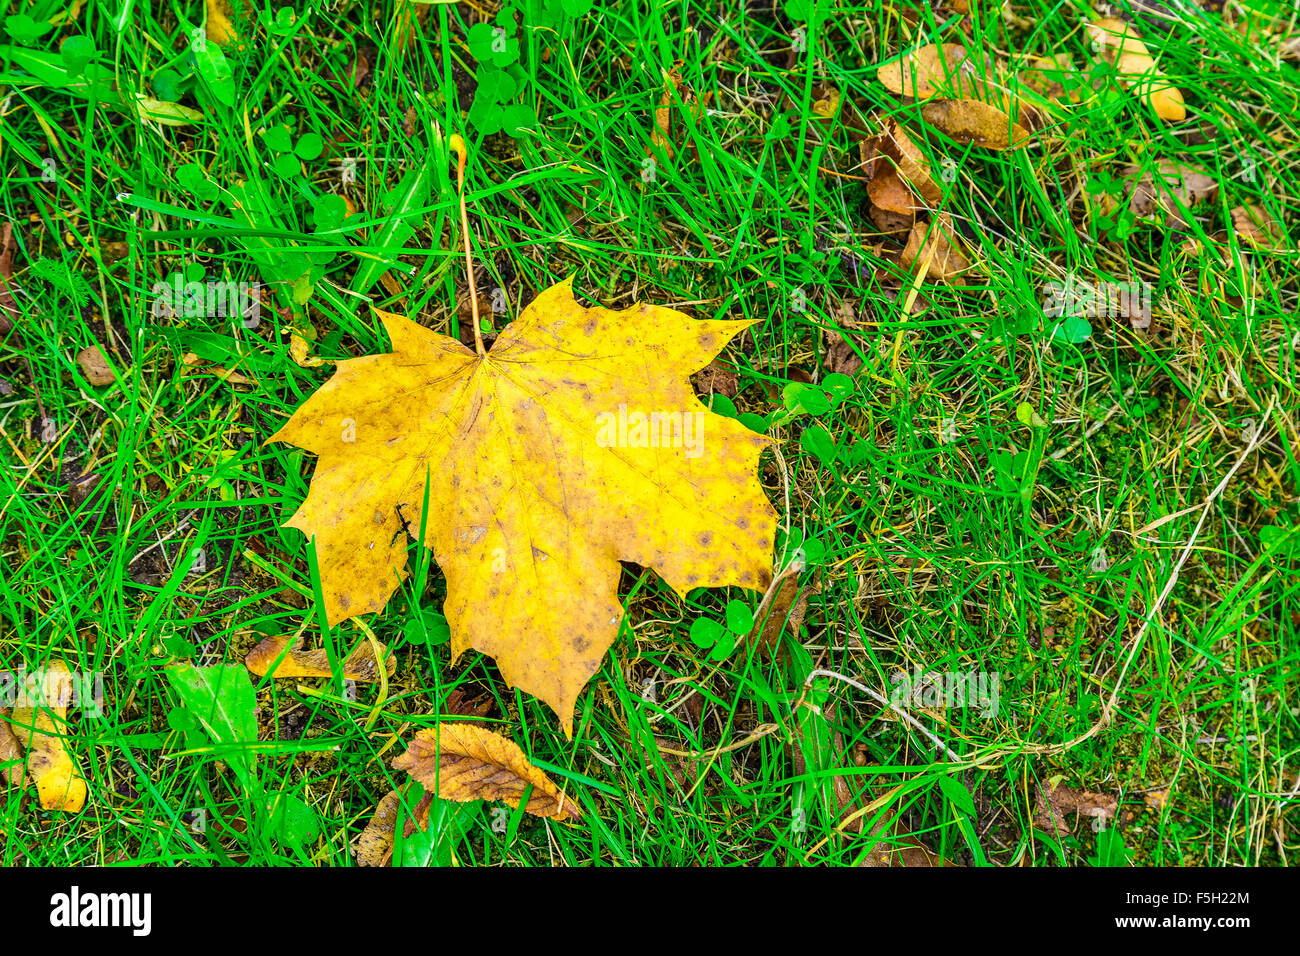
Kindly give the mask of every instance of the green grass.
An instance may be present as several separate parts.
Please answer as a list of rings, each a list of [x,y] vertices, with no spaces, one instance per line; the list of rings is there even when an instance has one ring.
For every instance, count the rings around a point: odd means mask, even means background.
[[[230,71],[186,48],[202,5],[135,3],[121,25],[95,6],[25,47],[0,43],[2,213],[16,227],[14,331],[0,343],[0,552],[0,669],[38,668],[53,658],[106,679],[103,717],[73,714],[70,740],[92,789],[84,812],[66,817],[11,789],[0,802],[4,864],[344,864],[378,800],[404,779],[388,766],[417,728],[433,726],[453,689],[491,699],[490,717],[585,808],[577,825],[513,817],[505,833],[491,805],[439,809],[443,848],[465,864],[853,864],[892,830],[965,865],[1084,865],[1114,858],[1082,818],[1062,840],[1034,825],[1037,789],[1051,779],[1120,799],[1117,827],[1133,865],[1284,865],[1300,853],[1296,803],[1300,738],[1297,511],[1297,256],[1289,239],[1254,252],[1226,224],[1233,207],[1259,203],[1289,233],[1297,200],[1296,64],[1278,52],[1294,28],[1281,4],[1260,0],[1142,35],[1188,103],[1189,120],[1169,126],[1126,91],[1092,92],[1014,153],[962,146],[925,127],[875,80],[875,65],[920,42],[963,42],[1013,64],[1059,52],[1092,63],[1079,6],[1015,1],[1005,17],[972,0],[970,15],[904,3],[826,4],[818,26],[771,5],[608,5],[540,27],[520,26],[516,103],[535,110],[526,130],[485,136],[469,121],[476,64],[465,38],[496,6],[435,5],[409,47],[396,42],[394,5],[309,2],[286,33],[236,16],[247,49],[225,48]],[[497,331],[539,291],[575,271],[582,295],[615,308],[646,300],[707,318],[762,319],[730,348],[739,412],[773,413],[787,383],[824,380],[828,349],[843,336],[861,364],[853,394],[833,410],[779,424],[761,474],[784,524],[824,549],[799,578],[808,602],[804,631],[777,662],[745,651],[711,664],[689,639],[691,623],[758,594],[701,589],[683,603],[650,571],[627,567],[621,637],[579,701],[572,741],[543,704],[507,689],[491,661],[473,654],[456,662],[407,624],[441,608],[445,583],[426,553],[411,554],[419,571],[370,626],[400,662],[386,689],[325,679],[257,683],[257,787],[297,797],[319,816],[319,836],[288,841],[213,742],[185,725],[165,664],[239,663],[262,635],[299,632],[340,658],[365,637],[351,624],[323,633],[315,565],[300,532],[278,528],[306,494],[313,456],[266,439],[331,372],[290,357],[291,328],[325,360],[387,350],[366,300],[452,336],[470,333],[459,212],[446,136],[468,144],[466,184],[481,306],[503,291]],[[936,164],[955,163],[947,207],[976,264],[961,286],[927,279],[907,311],[908,280],[883,258],[896,245],[871,224],[854,125],[875,112],[901,117]],[[1088,180],[1166,159],[1201,167],[1222,185],[1181,230],[1149,221],[1100,227]],[[1065,277],[1151,283],[1152,327],[1100,318],[1082,343],[1055,340],[1040,311],[1045,284]],[[918,729],[845,680],[821,678],[798,706],[808,674],[820,667],[887,696],[896,672],[916,669],[999,674],[999,710],[910,708]],[[255,329],[227,316],[155,314],[156,284],[194,262],[207,280],[265,283],[272,291]],[[676,109],[673,158],[652,146],[655,108],[674,62],[707,111]],[[293,168],[258,133],[270,121],[322,137],[325,151]],[[182,127],[143,121],[132,95],[162,100],[178,97],[203,118]],[[74,356],[97,341],[118,373],[114,385],[91,387]],[[93,40],[103,77],[88,79],[56,44],[72,34]],[[889,829],[837,827],[836,773],[857,808]],[[338,231],[320,197],[347,192],[362,229]],[[188,372],[187,352],[246,376],[251,385]],[[10,0],[0,11],[49,21],[64,4]],[[811,111],[827,86],[842,94],[833,119]],[[349,81],[357,55],[371,68],[360,90]]]

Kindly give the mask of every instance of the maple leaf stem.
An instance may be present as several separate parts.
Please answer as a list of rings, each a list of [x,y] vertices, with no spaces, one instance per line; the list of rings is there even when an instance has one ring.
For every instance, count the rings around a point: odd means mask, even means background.
[[[460,136],[452,136],[451,147],[457,154],[457,184],[459,195],[460,212],[467,273],[467,281],[471,302],[474,337],[477,355],[482,356],[486,354],[480,330],[480,323],[477,300],[476,285],[474,280],[467,211],[464,188],[464,175],[466,163],[466,147]]]

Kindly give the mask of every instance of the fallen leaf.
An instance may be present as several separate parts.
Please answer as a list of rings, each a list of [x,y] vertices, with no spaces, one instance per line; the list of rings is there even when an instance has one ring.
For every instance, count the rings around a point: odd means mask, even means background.
[[[937,95],[948,96],[954,94],[954,78],[960,83],[962,64],[969,58],[966,48],[958,44],[930,44],[904,55],[896,60],[877,67],[877,78],[890,92],[922,100]]]
[[[882,233],[891,234],[909,231],[915,221],[915,217],[910,214],[891,211],[872,204],[869,210],[869,215],[873,222]]]
[[[83,349],[76,355],[76,360],[88,382],[93,386],[102,386],[110,384],[115,381],[116,376],[100,346],[97,344]]]
[[[0,781],[7,787],[25,788],[29,783],[23,765],[22,749],[10,726],[6,713],[0,709]]]
[[[887,168],[873,176],[867,187],[868,195],[873,205],[882,210],[911,218],[924,209],[903,182],[895,169]]]
[[[359,866],[384,867],[389,865],[395,840],[396,825],[402,793],[397,789],[385,795],[378,804],[369,822],[358,839],[355,852]]]
[[[914,273],[919,272],[921,263],[929,259],[927,275],[944,280],[956,277],[970,267],[970,262],[960,250],[949,214],[938,215],[933,223],[918,222],[913,225],[905,247],[900,257],[900,264]]]
[[[841,333],[830,331],[828,335],[828,344],[824,363],[828,372],[838,373],[853,376],[861,369],[864,363],[858,351],[854,349],[847,336]]]
[[[16,244],[13,235],[13,224],[6,221],[0,229],[0,336],[6,335],[13,327],[19,315],[19,311],[10,288],[10,281],[13,277],[13,254],[16,249]]]
[[[839,90],[831,85],[817,89],[817,96],[812,105],[812,114],[823,119],[831,119],[837,114],[841,100],[841,94]]]
[[[942,191],[933,178],[931,166],[927,157],[916,145],[904,129],[894,119],[888,119],[882,124],[883,132],[880,142],[880,149],[893,160],[898,174],[930,207],[937,207],[942,199]]]
[[[1060,784],[1048,783],[1038,789],[1037,809],[1034,819],[1034,824],[1060,838],[1068,834],[1071,830],[1065,821],[1065,814],[1070,812],[1089,817],[1114,818],[1118,804],[1115,797],[1101,793],[1077,790]]]
[[[622,560],[655,569],[679,595],[701,586],[764,588],[770,579],[776,515],[757,478],[758,461],[769,440],[701,406],[687,380],[753,321],[698,321],[669,309],[641,304],[619,312],[577,304],[570,279],[542,292],[482,355],[393,313],[378,312],[393,342],[393,353],[338,362],[338,370],[269,441],[286,441],[320,455],[307,498],[284,526],[300,529],[315,541],[328,623],[381,610],[407,573],[407,528],[427,527],[426,540],[447,579],[446,616],[451,627],[453,660],[471,647],[495,658],[506,682],[546,701],[571,734],[574,703],[618,633],[623,611],[617,593]],[[426,476],[432,509],[422,526]]]
[[[533,788],[525,810],[533,815],[560,820],[581,818],[581,813],[572,799],[566,799],[546,774],[530,763],[522,750],[514,742],[483,728],[463,723],[445,722],[434,728],[418,731],[405,752],[392,761],[393,769],[405,770],[431,793],[442,799],[463,802],[478,800],[501,800],[518,807],[528,786]]]
[[[1168,804],[1171,792],[1169,787],[1164,788],[1152,791],[1144,795],[1144,803],[1148,808],[1156,810],[1163,810]]]
[[[1281,234],[1280,224],[1275,220],[1258,204],[1251,204],[1247,206],[1239,206],[1231,210],[1230,216],[1233,228],[1241,242],[1255,248],[1265,248],[1277,245]]]
[[[1122,85],[1148,104],[1161,119],[1172,122],[1180,122],[1187,117],[1182,93],[1168,82],[1133,26],[1115,18],[1101,18],[1089,24],[1088,31],[1091,39],[1100,47],[1102,54],[1114,63]]]
[[[207,39],[221,45],[227,45],[237,38],[235,29],[232,21],[233,11],[231,0],[206,0],[207,19],[205,26],[205,32]]]
[[[728,398],[735,398],[738,392],[738,377],[734,368],[728,363],[719,360],[715,360],[694,376],[697,388],[705,394],[718,394]]]
[[[781,633],[787,632],[795,639],[799,639],[806,610],[808,595],[820,590],[814,585],[801,586],[798,573],[788,573],[782,580],[770,598],[760,605],[755,614],[756,624],[743,640],[742,646],[752,646],[771,658],[778,650]]]
[[[27,747],[27,772],[37,787],[43,809],[77,813],[83,808],[87,795],[87,785],[67,743],[67,705],[73,698],[72,676],[62,661],[53,661],[44,670],[27,674],[25,682],[25,701],[23,706],[13,706],[10,718],[15,736]]]
[[[194,353],[187,352],[182,355],[182,375],[201,374],[211,374],[231,384],[257,385],[256,380],[242,374],[201,359]]]
[[[931,101],[922,106],[921,113],[924,120],[960,143],[969,143],[995,150],[1003,150],[1019,148],[1025,145],[1031,134],[1020,124],[1011,120],[1007,113],[996,107],[975,99],[962,98]]]
[[[285,650],[294,635],[281,635],[266,638],[249,652],[244,661],[248,669],[259,676],[265,676],[274,667],[273,678],[311,677],[331,677],[332,673],[326,649],[304,650],[300,646]],[[357,681],[374,682],[379,679],[379,671],[375,658],[375,652],[369,640],[364,640],[343,663],[343,678]],[[379,643],[380,651],[385,655],[385,669],[389,678],[396,673],[396,658],[387,653],[386,645]],[[285,656],[275,665],[282,652]]]
[[[1159,160],[1156,172],[1145,172],[1138,178],[1130,196],[1129,211],[1137,216],[1149,216],[1159,209],[1167,224],[1175,228],[1185,228],[1187,223],[1183,216],[1184,209],[1199,203],[1211,201],[1218,196],[1219,182],[1200,169],[1170,160]],[[1123,172],[1128,180],[1138,176],[1139,167],[1129,166]]]

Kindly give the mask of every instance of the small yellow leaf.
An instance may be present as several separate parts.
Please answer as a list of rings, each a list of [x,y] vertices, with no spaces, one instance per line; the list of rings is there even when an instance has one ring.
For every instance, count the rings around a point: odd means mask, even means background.
[[[1160,118],[1172,122],[1180,122],[1187,117],[1182,93],[1170,84],[1157,67],[1154,59],[1132,25],[1114,18],[1101,18],[1089,24],[1088,31],[1094,42],[1101,48],[1103,55],[1114,62],[1121,84],[1147,103]]]
[[[463,802],[478,800],[503,800],[518,807],[527,786],[533,787],[526,809],[530,814],[559,820],[581,818],[581,813],[572,799],[565,799],[553,782],[539,769],[530,763],[522,750],[514,742],[481,727],[466,723],[444,722],[433,728],[419,731],[410,743],[408,750],[391,762],[394,769],[405,770],[431,793],[442,799]]]
[[[332,677],[328,654],[324,649],[304,650],[299,647],[285,649],[294,638],[291,634],[267,637],[250,651],[245,660],[248,669],[259,676],[264,676],[275,667],[271,676],[278,678],[311,677]],[[343,663],[343,677],[354,681],[373,682],[379,679],[374,649],[368,640],[363,640],[357,648]],[[386,653],[386,646],[380,643],[380,652],[385,655],[385,669],[389,677],[393,676],[396,670],[396,659]],[[285,656],[275,665],[283,651]]]
[[[833,118],[838,110],[841,99],[839,90],[831,86],[827,86],[822,91],[823,95],[812,104],[812,111],[814,115],[823,118]]]
[[[295,364],[301,367],[317,367],[323,365],[324,361],[318,357],[310,355],[311,347],[310,341],[296,330],[291,330],[290,355]]]
[[[963,62],[967,60],[968,54],[966,48],[958,44],[931,45],[920,48],[878,68],[876,77],[891,93],[922,99],[938,95],[950,95],[954,93],[954,78],[959,77]]]
[[[72,676],[63,662],[55,661],[44,670],[27,675],[25,686],[25,706],[14,706],[10,719],[15,735],[27,748],[27,770],[37,787],[43,809],[77,813],[83,808],[87,794],[86,783],[67,745],[67,705],[73,698]]]
[[[206,0],[207,21],[205,27],[205,34],[207,39],[221,45],[228,44],[237,38],[235,29],[232,21],[233,9],[231,5],[231,0]]]

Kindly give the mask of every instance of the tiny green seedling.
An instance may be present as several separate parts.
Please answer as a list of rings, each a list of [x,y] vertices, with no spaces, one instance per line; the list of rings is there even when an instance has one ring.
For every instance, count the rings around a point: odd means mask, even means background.
[[[725,610],[725,625],[709,618],[700,618],[693,622],[690,631],[690,639],[695,645],[703,650],[709,650],[708,659],[715,662],[727,659],[734,651],[738,640],[746,635],[753,629],[754,623],[753,612],[746,603],[738,600],[731,600]]]

